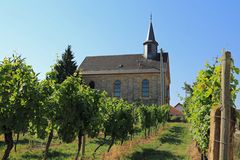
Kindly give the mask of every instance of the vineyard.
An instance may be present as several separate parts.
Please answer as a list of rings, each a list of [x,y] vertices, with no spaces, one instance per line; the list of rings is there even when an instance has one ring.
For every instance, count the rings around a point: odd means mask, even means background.
[[[222,86],[227,85],[220,82],[224,80],[221,79],[223,64],[223,58],[221,59],[217,59],[213,65],[207,64],[204,66],[207,67],[199,72],[195,82],[191,85],[185,83],[185,85],[183,88],[187,94],[184,105],[184,110],[186,117],[188,121],[191,125],[191,131],[194,139],[201,154],[202,159],[208,159],[210,151],[209,149],[210,129],[213,126],[210,126],[210,114],[213,109],[217,106],[221,106],[221,112],[223,104],[221,96],[224,95],[222,91]],[[236,98],[236,96],[240,89],[238,87],[238,80],[236,79],[236,75],[239,74],[240,70],[239,68],[235,67],[232,59],[229,59],[229,71],[230,69],[229,76],[229,97],[231,97],[229,100],[229,107],[233,112],[231,113],[232,119],[228,121],[234,122],[233,129],[230,131],[229,136],[235,132],[235,123],[239,113],[235,111],[235,107],[234,103]],[[240,155],[239,151],[235,151],[236,158],[238,159]],[[231,145],[229,153],[231,152],[236,148]],[[213,139],[214,142],[224,142],[219,140]],[[240,143],[238,139],[236,139],[236,146]],[[221,121],[225,120],[221,117]],[[230,157],[226,159],[231,159]],[[230,52],[227,53],[230,55]]]
[[[85,159],[103,159],[109,160],[114,159],[154,159],[168,159],[170,160],[175,158],[188,159],[189,145],[191,142],[191,138],[189,130],[189,125],[184,123],[166,123],[164,127],[160,127],[156,135],[153,131],[150,138],[144,139],[144,132],[140,132],[134,136],[132,140],[129,139],[122,144],[119,142],[115,144],[109,152],[107,152],[109,142],[101,147],[94,156],[96,157],[93,158],[93,153],[94,149],[98,146],[102,139],[101,140],[102,135],[98,138],[93,138],[87,137],[86,142]],[[30,160],[35,160],[43,158],[43,151],[45,148],[46,141],[31,135],[20,135],[19,139],[19,143],[17,147],[17,152],[12,151],[9,159]],[[62,143],[60,139],[56,137],[53,138],[49,154],[49,159],[58,160],[70,159],[74,159],[76,154],[77,146],[77,139],[70,143]],[[2,152],[3,154],[4,145],[0,142],[0,156]],[[169,135],[173,136],[173,138],[169,138]],[[16,135],[12,138],[16,139]],[[31,143],[28,142],[32,139]]]
[[[169,107],[152,105],[148,106],[142,104],[138,102],[131,104],[121,99],[113,98],[109,97],[105,92],[101,92],[84,85],[79,75],[67,76],[65,80],[60,83],[57,82],[57,73],[54,71],[49,72],[45,80],[38,81],[37,74],[33,71],[32,67],[26,64],[24,59],[14,56],[11,58],[5,58],[0,66],[0,84],[1,88],[0,95],[0,131],[4,136],[6,148],[2,159],[7,159],[11,153],[13,146],[15,147],[15,152],[17,152],[17,144],[23,142],[18,140],[20,135],[29,135],[38,137],[39,139],[46,140],[45,144],[44,159],[47,159],[50,154],[49,151],[53,139],[58,138],[64,143],[72,143],[77,138],[77,147],[75,159],[79,159],[79,156],[84,157],[85,153],[86,137],[96,138],[102,135],[100,144],[92,151],[94,156],[103,145],[108,144],[107,152],[109,152],[115,143],[119,143],[123,144],[124,141],[131,139],[139,132],[143,132],[146,139],[149,138],[151,133],[157,131],[168,119]],[[17,138],[13,141],[13,136]],[[30,140],[29,143],[35,143]]]
[[[40,81],[31,66],[26,64],[25,60],[18,56],[14,56],[9,58],[5,58],[0,65],[0,155],[3,160],[7,160],[9,157],[14,159],[21,154],[21,159],[50,159],[48,158],[65,159],[71,157],[70,159],[101,159],[102,156],[111,154],[112,152],[117,153],[115,146],[119,147],[127,145],[129,152],[135,149],[136,154],[130,153],[125,155],[125,159],[142,159],[153,154],[158,159],[164,155],[170,159],[178,158],[183,159],[187,159],[187,155],[183,155],[176,150],[177,145],[183,144],[184,152],[190,144],[190,136],[184,137],[189,134],[186,127],[191,128],[192,135],[201,158],[207,159],[209,148],[210,126],[210,113],[213,107],[221,103],[221,61],[217,60],[213,65],[206,64],[206,68],[200,71],[195,82],[191,85],[185,83],[184,89],[188,95],[184,98],[184,108],[185,116],[189,124],[168,124],[169,116],[170,106],[145,105],[138,101],[130,103],[124,100],[108,96],[106,92],[93,89],[84,84],[80,74],[76,71],[77,65],[72,61],[73,57],[65,62],[60,61],[52,67],[52,70],[46,74],[46,78]],[[238,81],[235,77],[240,71],[231,61],[230,85],[231,93],[231,103],[234,107],[237,92],[239,92]],[[235,146],[234,150],[235,157],[239,158],[240,154],[238,149],[240,146],[238,137],[236,136]],[[237,112],[235,118],[239,128],[240,115]],[[71,63],[70,67],[63,66],[67,63]],[[164,133],[164,127],[166,123],[168,127]],[[144,146],[137,150],[136,148],[142,145]],[[144,148],[150,144],[150,148]],[[67,59],[64,55],[62,59]],[[163,152],[161,149],[167,149]]]

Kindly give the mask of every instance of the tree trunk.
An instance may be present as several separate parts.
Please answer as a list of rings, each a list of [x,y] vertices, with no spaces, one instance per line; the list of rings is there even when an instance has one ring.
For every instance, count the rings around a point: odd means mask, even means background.
[[[124,139],[122,137],[121,142],[121,147],[123,145]]]
[[[158,132],[158,124],[156,124],[155,133],[156,136]]]
[[[78,147],[77,154],[75,158],[75,160],[78,160],[79,154],[81,149],[82,139],[82,132],[80,129],[78,136]]]
[[[106,139],[107,135],[106,131],[105,133],[104,131],[104,139]]]
[[[17,144],[19,140],[19,133],[17,133],[17,137],[14,148],[14,151],[17,152]]]
[[[207,156],[205,154],[201,154],[201,160],[208,160]]]
[[[108,151],[109,152],[114,143],[115,139],[115,137],[113,137],[109,146]]]
[[[147,130],[146,128],[144,129],[145,139],[147,139],[147,132],[146,134]]]
[[[49,134],[48,139],[45,149],[45,151],[44,160],[46,160],[48,158],[49,150],[50,145],[53,137],[53,130],[52,128]]]
[[[13,147],[13,141],[12,132],[9,132],[4,134],[5,142],[7,145],[7,147],[4,154],[2,158],[2,160],[7,160],[11,151],[11,150]]]
[[[98,149],[105,144],[106,144],[106,140],[107,142],[106,138],[94,151],[94,155]]]
[[[84,133],[83,137],[83,141],[82,150],[82,158],[80,159],[84,159],[85,153],[85,147],[86,139],[86,135]]]

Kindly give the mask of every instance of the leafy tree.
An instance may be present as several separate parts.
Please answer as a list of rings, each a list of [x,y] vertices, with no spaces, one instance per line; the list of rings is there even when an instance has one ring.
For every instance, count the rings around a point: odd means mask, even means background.
[[[162,124],[164,125],[169,119],[170,106],[168,105],[165,105],[161,106],[155,106],[155,108],[156,120],[158,124]]]
[[[77,68],[77,64],[76,63],[73,59],[74,59],[74,56],[71,50],[71,46],[69,45],[68,47],[62,55],[62,59],[58,60],[56,65],[54,66],[54,70],[57,71],[57,76],[56,74],[57,82],[57,83],[61,83],[69,76],[73,75],[75,72]]]
[[[47,73],[46,75],[46,79],[41,81],[39,84],[38,91],[39,95],[38,99],[40,108],[36,111],[36,115],[30,124],[29,131],[32,134],[36,134],[39,138],[44,139],[48,136],[48,138],[45,149],[44,158],[45,159],[47,159],[51,142],[53,138],[54,132],[57,128],[57,122],[56,122],[58,119],[57,114],[59,106],[58,101],[56,97],[56,92],[59,86],[60,85],[56,83],[56,71],[52,70],[52,71]]]
[[[121,140],[121,144],[127,139],[129,134],[132,134],[133,130],[134,121],[133,112],[133,106],[125,101],[121,99],[114,98],[108,97],[103,97],[102,101],[101,102],[102,107],[103,123],[103,127],[104,139],[102,143],[95,149],[94,154],[95,154],[98,149],[109,141],[110,141],[109,147],[108,148],[108,152],[109,152],[114,143]],[[109,139],[106,138],[109,137]]]
[[[39,123],[41,119],[42,120],[41,124],[40,122],[41,130],[38,130],[38,135],[40,135],[40,138],[45,138],[47,133],[48,137],[48,140],[46,144],[45,150],[45,154],[44,159],[47,159],[48,154],[50,145],[54,134],[54,130],[58,129],[57,128],[57,123],[58,117],[57,119],[57,114],[59,107],[58,99],[56,97],[56,93],[58,86],[55,81],[56,80],[48,78],[45,80],[41,81],[41,92],[43,97],[42,104],[42,114],[39,114]]]
[[[221,84],[220,80],[221,74],[221,65],[219,61],[215,61],[217,62],[212,66],[208,64],[205,65],[206,68],[200,71],[193,85],[192,89],[193,89],[192,93],[185,99],[184,105],[184,109],[187,119],[192,125],[192,131],[194,139],[197,141],[199,148],[204,155],[207,151],[209,140],[210,118],[210,111],[213,106],[220,104],[221,90]],[[232,65],[231,70],[231,85],[230,83],[231,90],[231,94],[232,102],[234,102],[236,98],[236,93],[239,89],[237,88],[238,82],[234,76],[236,73],[239,74],[239,69]]]
[[[132,132],[133,128],[134,120],[132,112],[133,107],[132,106],[132,105],[121,99],[107,97],[105,100],[104,104],[103,104],[105,109],[103,113],[104,113],[104,120],[103,124],[105,136],[106,139],[106,136],[110,136],[111,138],[111,140],[108,150],[109,152],[111,148],[116,141],[120,140],[122,142],[121,143],[128,138],[128,134],[130,134]],[[106,140],[105,140],[104,143],[108,141]]]
[[[145,135],[145,139],[146,138],[150,136],[151,127],[155,127],[155,129],[157,129],[159,124],[165,124],[163,123],[167,122],[170,108],[168,105],[159,106],[155,105],[141,105],[139,108],[140,116],[140,120],[141,126],[144,131]]]
[[[141,124],[142,128],[144,131],[145,138],[147,138],[147,129],[148,131],[148,137],[150,133],[150,128],[152,125],[153,118],[152,115],[153,117],[153,112],[151,112],[151,109],[153,109],[148,106],[142,105],[140,108],[140,112]]]
[[[106,94],[104,93],[103,93],[98,90],[92,89],[88,86],[84,85],[81,85],[80,88],[80,92],[82,97],[83,97],[85,109],[84,112],[81,117],[83,124],[84,124],[82,130],[83,130],[82,135],[82,157],[84,157],[85,153],[85,140],[86,135],[87,135],[93,138],[93,137],[97,137],[100,130],[102,126],[103,121],[103,117],[101,113],[102,108],[100,104],[101,98]]]
[[[8,159],[11,150],[13,146],[13,139],[12,134],[15,133],[25,132],[28,130],[30,122],[35,119],[34,118],[39,109],[39,99],[38,86],[39,88],[37,76],[33,70],[32,67],[26,64],[24,59],[19,56],[14,56],[10,58],[4,58],[0,65],[0,125],[0,133],[3,133],[5,138],[5,143],[8,145],[3,156],[2,160]]]
[[[97,90],[93,90],[86,86],[80,84],[82,83],[81,78],[77,77],[68,77],[61,85],[58,92],[60,110],[59,108],[59,130],[58,132],[63,141],[69,143],[73,141],[78,136],[78,148],[76,156],[76,159],[78,159],[81,148],[82,142],[82,137],[87,134],[93,137],[98,134],[99,122],[101,122],[99,119],[99,109],[98,104],[99,94]]]

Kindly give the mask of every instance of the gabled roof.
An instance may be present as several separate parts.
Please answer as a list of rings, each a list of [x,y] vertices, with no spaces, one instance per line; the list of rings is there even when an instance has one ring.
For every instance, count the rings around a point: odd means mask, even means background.
[[[160,68],[159,53],[157,60],[151,60],[144,58],[142,54],[131,54],[127,55],[118,55],[100,56],[86,57],[81,64],[79,68],[82,73],[85,74],[89,73],[93,74],[112,73],[126,73],[151,72],[159,72]],[[163,55],[163,59],[165,63],[168,62],[168,53],[164,53]]]
[[[181,103],[177,103],[174,107],[177,107],[178,105],[183,106]]]

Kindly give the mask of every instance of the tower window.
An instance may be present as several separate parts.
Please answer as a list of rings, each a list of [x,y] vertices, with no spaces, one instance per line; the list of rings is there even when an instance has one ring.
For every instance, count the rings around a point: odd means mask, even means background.
[[[142,96],[144,97],[148,97],[149,95],[149,80],[146,79],[142,81]]]
[[[152,52],[152,47],[149,43],[147,47],[148,49],[148,53],[151,52]]]
[[[114,83],[114,96],[116,97],[120,97],[121,95],[121,81],[120,80],[116,80]]]

